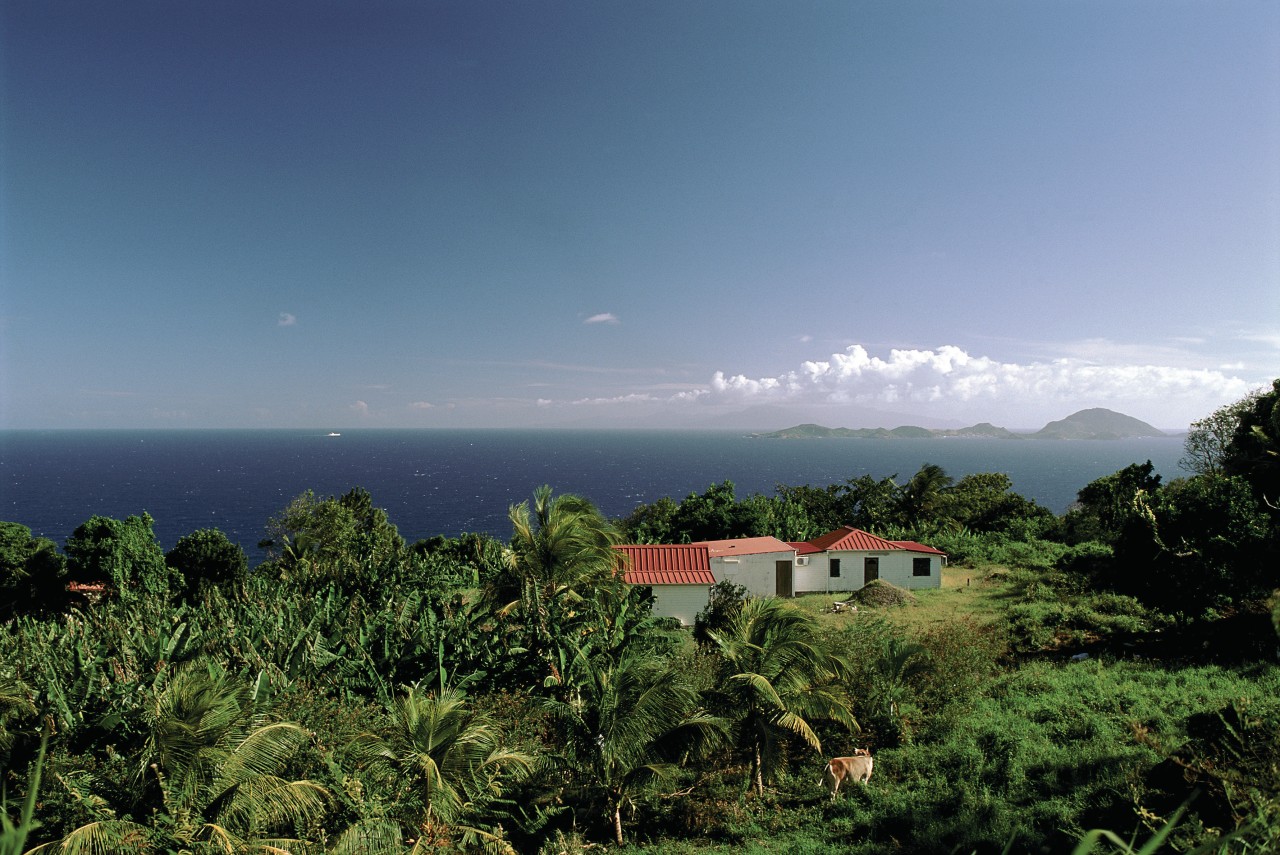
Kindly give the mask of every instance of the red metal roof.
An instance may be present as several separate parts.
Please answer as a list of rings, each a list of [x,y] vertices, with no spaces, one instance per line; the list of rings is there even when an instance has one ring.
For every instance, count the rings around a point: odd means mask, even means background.
[[[796,551],[797,555],[806,555],[818,553],[822,551],[821,549],[808,542],[788,542],[788,546],[792,547]]]
[[[679,545],[621,545],[613,547],[627,555],[624,579],[629,585],[689,585],[712,586],[716,582],[710,570],[708,548],[701,544],[683,544]]]
[[[897,546],[908,551],[932,554],[945,556],[946,553],[932,547],[912,541],[891,541]]]
[[[776,538],[769,536],[701,542],[697,545],[705,546],[712,557],[727,557],[737,555],[765,554],[779,552],[794,552],[794,548],[788,544]]]
[[[903,548],[887,540],[850,526],[845,526],[814,539],[810,543],[820,551],[893,551]]]

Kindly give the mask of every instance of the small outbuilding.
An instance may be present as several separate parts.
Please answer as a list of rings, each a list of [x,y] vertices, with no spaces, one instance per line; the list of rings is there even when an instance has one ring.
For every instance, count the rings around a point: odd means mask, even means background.
[[[793,597],[796,592],[794,574],[796,550],[792,545],[773,537],[753,537],[714,541],[705,541],[700,544],[707,548],[710,558],[710,568],[716,582],[725,581],[744,586],[753,597]]]
[[[684,625],[692,625],[698,613],[705,609],[709,600],[710,588],[717,582],[710,569],[710,560],[707,546],[699,544],[676,545],[622,545],[613,547],[625,554],[624,579],[629,585],[650,587],[654,600],[652,612],[655,616],[676,618]]]

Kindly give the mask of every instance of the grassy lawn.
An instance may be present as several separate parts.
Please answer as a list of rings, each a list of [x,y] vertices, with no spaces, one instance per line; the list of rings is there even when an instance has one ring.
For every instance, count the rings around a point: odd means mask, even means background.
[[[985,625],[1005,619],[1010,598],[1009,585],[1001,567],[948,567],[943,570],[942,588],[911,590],[913,601],[904,605],[884,606],[860,605],[857,612],[833,612],[833,602],[848,600],[853,595],[847,592],[806,595],[795,600],[801,607],[816,613],[824,624],[834,627],[846,626],[851,622],[873,615],[884,619],[916,635],[938,624],[959,619],[968,619]]]

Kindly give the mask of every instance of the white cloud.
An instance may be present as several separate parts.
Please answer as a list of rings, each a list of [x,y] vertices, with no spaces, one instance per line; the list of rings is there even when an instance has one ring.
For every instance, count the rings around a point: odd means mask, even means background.
[[[434,405],[426,401],[417,401],[410,403],[409,408],[416,410],[424,410],[433,408]]]
[[[989,413],[991,418],[1026,417],[1029,421],[1052,413],[1056,419],[1070,413],[1069,407],[1109,406],[1151,420],[1142,414],[1159,414],[1161,426],[1177,426],[1247,393],[1253,384],[1218,370],[1117,362],[1105,364],[1073,356],[1024,364],[1003,362],[947,344],[932,350],[892,349],[887,358],[871,355],[864,346],[856,344],[823,360],[806,361],[796,369],[773,376],[754,378],[717,371],[711,380],[711,391],[716,398],[752,402],[763,401],[892,406],[903,410],[915,405],[938,414]]]
[[[606,312],[593,315],[587,318],[582,322],[585,324],[619,324],[620,320],[615,314]]]
[[[624,395],[608,397],[583,398],[572,401],[571,405],[598,405],[644,403],[649,403],[661,400],[649,394],[641,393],[632,393]]]
[[[352,411],[361,417],[367,417],[370,413],[369,405],[364,400],[358,400],[350,406],[350,410]]]
[[[278,317],[278,326],[293,326],[297,324],[297,319],[295,315],[287,312],[281,312]]]
[[[1280,349],[1280,331],[1266,331],[1255,330],[1242,333],[1239,337],[1245,341],[1259,343],[1276,349]]]

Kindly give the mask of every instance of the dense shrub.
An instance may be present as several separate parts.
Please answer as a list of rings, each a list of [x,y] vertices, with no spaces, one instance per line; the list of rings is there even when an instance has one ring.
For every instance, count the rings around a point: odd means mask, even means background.
[[[1100,641],[1123,641],[1133,636],[1155,632],[1172,625],[1173,619],[1144,605],[1133,597],[1109,593],[1092,593],[1066,597],[1050,586],[1033,583],[1025,590],[1023,602],[1013,604],[1009,610],[1009,637],[1014,650],[1024,652],[1084,645]]]
[[[992,564],[1015,568],[1044,569],[1053,567],[1070,551],[1066,545],[1054,541],[1039,539],[1019,540],[1005,533],[978,533],[969,531],[953,532],[942,532],[932,535],[929,540],[931,545],[945,552],[951,565],[974,566]]]
[[[709,632],[719,632],[726,628],[735,616],[740,612],[743,605],[750,597],[747,587],[725,579],[715,584],[710,589],[707,606],[696,615],[693,633],[695,640],[702,645],[710,644]]]

